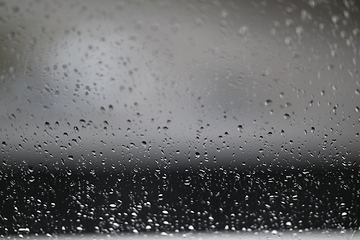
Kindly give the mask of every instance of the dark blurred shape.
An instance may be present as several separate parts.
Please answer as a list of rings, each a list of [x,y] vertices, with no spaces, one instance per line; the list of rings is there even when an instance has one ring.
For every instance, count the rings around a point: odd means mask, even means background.
[[[241,172],[231,169],[221,169],[176,172],[162,171],[151,173],[145,170],[133,171],[96,171],[92,173],[35,171],[31,173],[15,172],[2,174],[1,185],[2,196],[0,209],[1,213],[0,234],[41,234],[80,233],[152,232],[225,231],[245,231],[250,228],[255,231],[270,230],[291,230],[295,232],[301,229],[315,230],[320,229],[358,229],[359,177],[359,167],[345,171],[312,171],[302,172],[294,170],[285,170],[280,172],[254,171]],[[28,228],[29,232],[21,232],[21,228]]]

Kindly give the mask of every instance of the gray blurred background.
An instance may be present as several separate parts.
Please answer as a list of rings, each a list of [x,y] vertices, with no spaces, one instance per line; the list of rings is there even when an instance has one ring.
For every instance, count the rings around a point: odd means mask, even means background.
[[[321,168],[326,167],[339,168],[359,163],[360,84],[358,71],[359,53],[359,11],[355,1],[188,1],[0,1],[0,118],[1,160],[7,165],[38,167],[39,162],[51,168],[77,168],[91,164],[118,167],[157,167],[176,168],[225,165],[239,168],[254,167],[275,168],[282,167]]]

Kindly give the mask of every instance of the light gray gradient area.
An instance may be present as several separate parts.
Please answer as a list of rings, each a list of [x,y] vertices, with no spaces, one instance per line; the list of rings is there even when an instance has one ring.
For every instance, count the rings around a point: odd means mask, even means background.
[[[0,5],[0,120],[1,160],[8,164],[37,166],[40,162],[51,167],[80,167],[85,164],[132,167],[136,166],[177,168],[204,166],[232,165],[237,167],[252,166],[271,168],[282,167],[337,167],[350,166],[359,162],[360,83],[358,70],[359,54],[359,10],[353,1],[125,1],[9,1]]]

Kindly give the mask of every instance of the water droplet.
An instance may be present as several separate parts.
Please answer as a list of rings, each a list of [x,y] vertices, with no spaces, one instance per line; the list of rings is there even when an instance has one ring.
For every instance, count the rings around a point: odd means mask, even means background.
[[[310,0],[309,3],[309,4],[313,9],[316,5],[316,1],[314,0]]]
[[[184,181],[184,185],[188,186],[191,185],[191,179],[185,179]]]
[[[27,228],[23,227],[21,228],[19,228],[18,231],[21,232],[30,232],[30,229],[26,227]]]
[[[87,122],[83,119],[80,119],[79,121],[82,126],[84,126],[86,123]]]
[[[332,22],[335,24],[339,21],[340,18],[338,16],[334,15],[331,17]]]
[[[34,176],[30,176],[29,181],[31,183],[35,181],[35,177]]]
[[[241,37],[245,37],[246,36],[248,32],[248,28],[245,26],[243,26],[239,28],[238,32]]]
[[[328,70],[333,70],[335,66],[333,64],[329,64],[327,67]]]
[[[288,36],[288,38],[287,36],[284,40],[285,44],[289,46],[292,42],[292,38]]]
[[[271,99],[267,99],[265,102],[265,106],[269,106],[272,102],[272,100]]]

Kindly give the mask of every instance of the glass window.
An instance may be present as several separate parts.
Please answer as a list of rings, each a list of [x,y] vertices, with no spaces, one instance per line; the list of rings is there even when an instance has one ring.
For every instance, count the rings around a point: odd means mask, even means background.
[[[231,1],[119,0],[90,1],[1,0],[0,8],[0,236],[7,238],[13,237],[60,236],[64,234],[109,234],[133,237],[162,235],[177,237],[212,237],[218,235],[230,237],[324,237],[351,239],[358,237],[360,192],[359,155],[360,112],[359,43],[359,2],[349,0]]]

